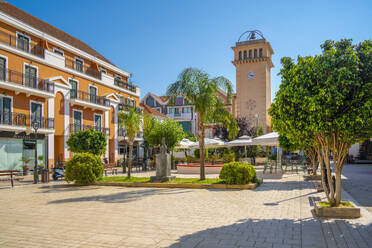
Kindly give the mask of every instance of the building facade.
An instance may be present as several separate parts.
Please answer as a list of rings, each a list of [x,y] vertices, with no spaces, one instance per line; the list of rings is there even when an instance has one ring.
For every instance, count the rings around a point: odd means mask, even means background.
[[[137,108],[139,101],[140,89],[127,81],[131,74],[117,67],[96,51],[81,41],[6,2],[0,2],[0,159],[0,169],[22,167],[21,156],[28,156],[31,160],[30,165],[34,159],[33,147],[27,142],[35,137],[33,125],[37,126],[37,141],[38,155],[42,156],[43,162],[50,168],[62,161],[68,160],[72,155],[68,150],[66,143],[70,133],[91,128],[106,134],[108,144],[105,156],[112,162],[116,162],[118,155],[118,112],[132,107]]]
[[[152,93],[147,93],[141,102],[152,108],[165,115],[170,119],[178,121],[182,126],[184,131],[192,134],[196,135],[197,127],[197,116],[194,110],[194,106],[188,103],[186,99],[182,97],[177,97],[174,104],[169,104],[167,96],[158,96]]]
[[[232,62],[236,69],[236,115],[240,117],[245,117],[247,118],[257,125],[263,126],[266,133],[271,126],[270,116],[268,115],[268,110],[271,104],[271,76],[270,71],[273,66],[271,58],[273,53],[274,53],[269,42],[267,42],[260,31],[255,30],[243,33],[234,47],[232,47],[234,54],[234,59]]]

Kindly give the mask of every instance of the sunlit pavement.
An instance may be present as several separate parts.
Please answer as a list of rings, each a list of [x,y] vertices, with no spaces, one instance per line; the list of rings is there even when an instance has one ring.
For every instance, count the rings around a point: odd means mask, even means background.
[[[314,218],[311,212],[313,199],[320,199],[324,194],[316,193],[312,182],[303,182],[301,173],[297,174],[293,173],[272,179],[265,179],[264,183],[254,191],[246,190],[169,189],[134,188],[94,186],[78,187],[59,182],[46,185],[20,184],[14,188],[4,187],[0,188],[0,247],[199,247],[343,247],[372,247],[372,218],[369,212],[362,209],[363,218],[355,220],[328,220]],[[351,199],[349,194],[344,193],[344,199]]]

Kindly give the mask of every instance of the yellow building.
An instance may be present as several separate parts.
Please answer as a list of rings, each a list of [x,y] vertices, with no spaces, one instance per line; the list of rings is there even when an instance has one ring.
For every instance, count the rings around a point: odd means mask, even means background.
[[[268,43],[259,30],[243,32],[234,48],[233,46],[234,56],[234,61],[232,62],[236,68],[236,109],[234,111],[238,117],[246,117],[254,123],[263,127],[266,133],[271,126],[270,117],[268,113],[268,110],[271,104],[271,73],[270,71],[273,66],[271,58],[274,52],[269,42]]]
[[[34,138],[33,133],[32,123],[38,123],[38,154],[43,156],[50,169],[58,162],[68,160],[72,154],[68,151],[66,143],[70,133],[90,128],[103,132],[107,135],[108,145],[105,157],[109,158],[110,162],[115,162],[118,156],[118,111],[131,107],[138,107],[139,101],[140,89],[128,82],[129,73],[117,67],[96,51],[81,41],[6,2],[0,2],[0,169],[19,167],[23,164],[19,161],[22,156],[27,156],[34,160],[33,151],[28,145],[27,140]]]

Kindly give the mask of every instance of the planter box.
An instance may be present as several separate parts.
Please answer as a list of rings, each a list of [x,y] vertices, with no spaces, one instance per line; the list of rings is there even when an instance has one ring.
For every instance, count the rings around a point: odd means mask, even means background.
[[[200,165],[198,164],[178,164],[177,167],[177,173],[180,174],[199,174],[200,172]],[[215,165],[206,164],[205,167],[205,173],[208,174],[219,174],[223,164],[219,164]]]
[[[305,175],[303,176],[305,181],[320,180],[321,180],[321,175],[315,175],[317,176],[311,175]]]
[[[314,205],[314,209],[316,216],[320,217],[337,218],[358,218],[361,216],[360,213],[360,208],[355,207],[323,207],[318,203],[320,202],[315,202]]]

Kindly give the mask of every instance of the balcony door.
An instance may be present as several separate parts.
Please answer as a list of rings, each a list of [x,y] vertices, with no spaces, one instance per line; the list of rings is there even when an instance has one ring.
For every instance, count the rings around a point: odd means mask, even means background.
[[[81,131],[82,129],[82,112],[75,110],[73,112],[73,130],[74,132]]]
[[[42,118],[42,104],[40,103],[35,102],[31,102],[31,123],[30,123],[32,126],[32,123],[37,122],[39,123],[39,128],[43,127]]]
[[[0,96],[0,123],[6,125],[12,125],[12,113],[11,111],[12,99],[8,97],[2,96]]]
[[[29,52],[30,46],[30,38],[22,34],[17,34],[17,48],[23,51],[28,52]]]
[[[102,131],[102,119],[101,115],[95,114],[94,117],[94,130],[97,131]]]
[[[77,98],[78,85],[77,81],[73,80],[70,79],[69,82],[71,86],[70,98],[71,97],[73,99]]]
[[[93,86],[89,86],[89,90],[90,102],[93,103],[97,103],[97,88]]]
[[[2,81],[6,81],[6,58],[2,57],[0,57],[0,80]]]
[[[84,63],[83,60],[76,58],[75,61],[75,69],[78,71],[83,72]]]
[[[29,65],[25,65],[24,72],[24,80],[25,86],[31,87],[33,88],[37,88],[37,68],[33,67]]]

